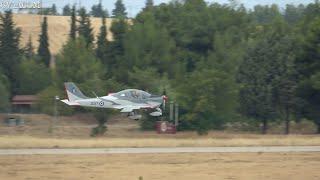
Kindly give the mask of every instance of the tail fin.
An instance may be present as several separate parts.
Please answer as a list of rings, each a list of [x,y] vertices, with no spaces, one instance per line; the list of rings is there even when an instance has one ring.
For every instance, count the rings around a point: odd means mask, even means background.
[[[65,84],[64,82],[66,92],[68,97],[68,99],[71,103],[72,102],[76,100],[85,99],[89,98],[85,96],[76,85],[72,82],[66,82]]]

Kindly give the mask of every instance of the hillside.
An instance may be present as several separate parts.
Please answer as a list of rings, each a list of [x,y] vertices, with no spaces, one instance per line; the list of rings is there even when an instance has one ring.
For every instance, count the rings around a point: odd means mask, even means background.
[[[48,16],[48,32],[49,36],[50,50],[52,54],[57,54],[66,41],[68,37],[70,26],[70,16]],[[38,45],[38,42],[41,24],[42,17],[41,15],[21,14],[14,14],[14,20],[17,27],[21,28],[21,41],[20,43],[23,48],[25,46],[30,36],[31,36],[33,44],[37,49]],[[101,25],[101,19],[92,17],[91,22],[95,35],[99,34],[99,30]],[[112,36],[109,30],[111,26],[112,19],[108,17],[107,21],[108,35],[108,39],[111,40]]]

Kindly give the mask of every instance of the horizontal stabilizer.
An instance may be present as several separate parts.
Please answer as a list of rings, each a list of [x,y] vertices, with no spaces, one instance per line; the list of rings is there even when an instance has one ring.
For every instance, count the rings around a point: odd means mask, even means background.
[[[80,104],[76,102],[71,102],[67,99],[63,99],[65,100],[60,100],[63,102],[68,105],[73,106],[79,106]]]
[[[119,112],[123,112],[123,113],[127,112],[131,112],[135,109],[136,109],[138,108],[130,107],[125,107]]]

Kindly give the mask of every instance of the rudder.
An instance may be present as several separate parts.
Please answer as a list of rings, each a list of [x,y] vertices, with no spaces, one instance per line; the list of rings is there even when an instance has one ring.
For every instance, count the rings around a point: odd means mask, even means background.
[[[64,82],[66,92],[68,97],[68,99],[71,103],[72,102],[76,100],[85,99],[89,98],[85,96],[76,85],[72,82],[66,82],[65,84]]]

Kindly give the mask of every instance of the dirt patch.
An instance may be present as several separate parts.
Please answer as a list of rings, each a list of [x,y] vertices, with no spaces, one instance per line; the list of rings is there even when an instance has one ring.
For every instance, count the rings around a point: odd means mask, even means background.
[[[92,127],[96,126],[96,120],[92,115],[88,114],[79,114],[71,116],[61,116],[56,120],[51,116],[43,114],[14,114],[12,115],[24,120],[24,124],[20,126],[15,126],[11,127],[6,125],[3,120],[6,115],[2,114],[0,118],[1,122],[0,129],[0,135],[13,136],[23,136],[46,137],[54,137],[59,138],[63,137],[67,138],[74,137],[89,137]],[[51,127],[54,131],[48,131]]]
[[[245,180],[268,179],[284,179],[299,180],[304,179],[313,180],[320,179],[320,175],[318,167],[320,166],[319,153],[204,153],[200,154],[190,153],[181,153],[177,154],[138,154],[90,155],[43,155],[21,156],[0,156],[0,179],[12,180],[31,179],[100,179],[106,180],[111,179],[126,180],[130,179],[137,180],[141,177],[145,180],[151,179],[156,180],[164,179],[169,180],[190,180],[199,179],[203,180],[222,179],[241,179]]]

